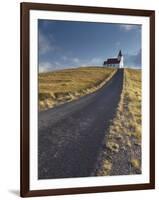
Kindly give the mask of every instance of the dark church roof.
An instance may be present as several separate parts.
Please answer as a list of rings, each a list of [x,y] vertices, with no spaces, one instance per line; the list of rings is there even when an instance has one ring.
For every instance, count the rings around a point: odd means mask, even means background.
[[[109,58],[111,59],[106,59],[108,60],[103,63],[105,64],[119,64],[120,62],[121,61],[117,58]]]
[[[105,65],[108,64],[119,64],[121,60],[122,55],[123,57],[121,50],[120,50],[118,54],[118,58],[109,58],[105,61],[104,62],[103,64]]]

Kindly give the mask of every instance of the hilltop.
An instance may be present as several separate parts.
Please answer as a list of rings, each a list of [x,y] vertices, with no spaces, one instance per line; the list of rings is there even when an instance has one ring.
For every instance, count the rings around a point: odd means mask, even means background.
[[[39,78],[39,110],[45,110],[49,108],[51,108],[63,103],[68,102],[95,91],[104,85],[113,75],[116,71],[117,69],[108,68],[104,67],[78,67],[80,68],[68,69],[44,73],[39,73],[38,80]]]

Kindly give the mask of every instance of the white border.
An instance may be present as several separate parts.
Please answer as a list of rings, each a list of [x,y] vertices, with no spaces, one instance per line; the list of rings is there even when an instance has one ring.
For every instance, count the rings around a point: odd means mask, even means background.
[[[120,15],[92,14],[80,13],[66,12],[44,11],[39,11],[31,10],[30,13],[30,190],[47,189],[67,188],[76,187],[100,186],[119,185],[132,184],[149,183],[150,179],[149,174],[149,162],[150,158],[149,151],[149,54],[149,18],[147,17],[124,16]],[[37,106],[38,94],[37,90],[38,86],[37,68],[38,64],[38,49],[37,40],[38,26],[37,21],[38,19],[67,20],[79,21],[100,22],[114,23],[133,24],[142,24],[142,167],[142,175],[114,176],[101,177],[81,178],[75,178],[43,180],[38,180],[37,178],[38,148],[37,142],[38,134],[38,126],[37,122],[38,116],[38,110]]]

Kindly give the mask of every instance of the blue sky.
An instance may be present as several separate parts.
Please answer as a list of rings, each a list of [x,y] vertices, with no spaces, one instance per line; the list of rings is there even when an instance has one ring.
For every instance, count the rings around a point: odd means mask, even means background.
[[[84,22],[66,21],[44,20],[38,20],[38,43],[39,71],[42,72],[82,66],[101,66],[103,63],[103,61],[110,57],[116,57],[120,49],[121,49],[124,56],[124,65],[131,67],[141,67],[141,25],[118,24],[98,23]]]

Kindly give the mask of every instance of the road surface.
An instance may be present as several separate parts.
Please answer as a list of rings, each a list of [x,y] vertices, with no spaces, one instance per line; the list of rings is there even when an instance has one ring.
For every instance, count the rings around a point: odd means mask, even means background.
[[[93,93],[80,98],[80,99],[73,101],[39,113],[38,122],[38,178],[41,179],[57,178],[78,177],[85,177],[90,176],[96,164],[98,155],[104,138],[111,121],[115,115],[118,103],[119,103],[123,82],[123,69],[119,69],[109,82],[97,91]]]

